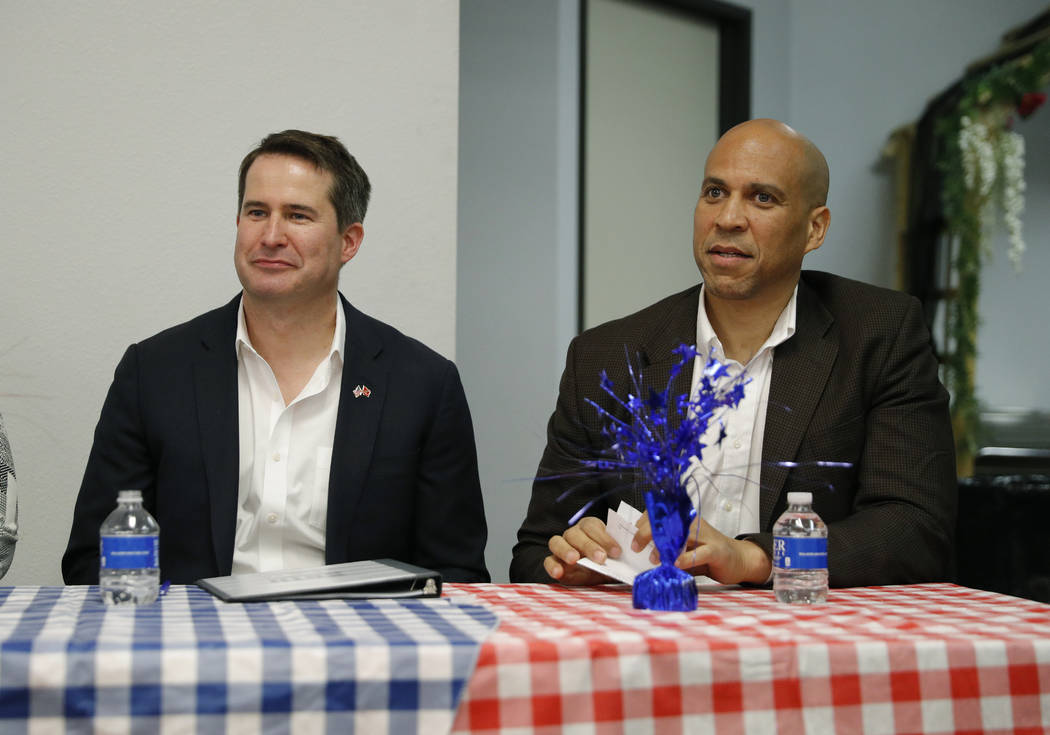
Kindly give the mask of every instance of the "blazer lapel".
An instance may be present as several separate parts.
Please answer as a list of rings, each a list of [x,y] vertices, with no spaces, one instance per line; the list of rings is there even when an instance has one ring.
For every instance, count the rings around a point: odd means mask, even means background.
[[[672,398],[689,391],[691,385],[692,365],[684,366],[669,386],[668,382],[673,368],[680,358],[672,351],[681,344],[694,345],[696,340],[696,327],[700,284],[682,293],[682,297],[673,303],[665,318],[652,324],[652,335],[641,347],[640,354],[625,356],[635,368],[641,370],[642,375],[639,380],[640,398],[647,399],[651,391],[661,392],[669,388],[668,396]],[[642,511],[646,508],[644,499],[645,485],[641,482],[634,482],[634,506]],[[681,420],[676,411],[669,410],[669,429],[673,430],[680,425]],[[634,385],[617,386],[617,390],[634,392]]]
[[[203,326],[201,333],[201,350],[194,364],[194,374],[198,423],[211,517],[212,540],[216,565],[220,575],[229,575],[231,571],[237,512],[239,473],[239,437],[237,367],[235,345],[239,295]]]
[[[332,539],[351,539],[351,521],[365,485],[388,386],[389,369],[382,358],[383,343],[370,318],[354,308],[340,295],[346,317],[346,345],[329,483],[326,529],[326,564],[346,562],[347,550],[344,540],[333,546]]]
[[[763,529],[769,527],[774,506],[783,489],[789,470],[775,465],[779,462],[789,461],[795,458],[816,406],[823,392],[838,351],[838,344],[828,333],[834,319],[801,279],[799,283],[795,336],[775,348],[763,441],[760,502],[760,524]]]
[[[667,382],[673,367],[679,360],[679,356],[673,352],[680,344],[694,345],[696,340],[696,327],[699,289],[698,285],[682,293],[680,298],[673,303],[665,318],[653,323],[651,335],[643,344],[639,356],[627,355],[631,359],[636,359],[643,372],[642,387],[661,391],[669,387]],[[671,396],[687,391],[691,385],[692,366],[684,366],[671,385]]]

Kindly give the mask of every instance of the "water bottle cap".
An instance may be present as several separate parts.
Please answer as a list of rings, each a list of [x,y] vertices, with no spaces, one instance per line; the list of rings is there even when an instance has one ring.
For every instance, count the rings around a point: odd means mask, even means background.
[[[808,505],[812,503],[812,492],[796,491],[794,492],[789,492],[787,496],[788,505],[797,505],[804,504]]]
[[[118,493],[118,502],[127,502],[142,501],[142,496],[140,490],[120,490]]]

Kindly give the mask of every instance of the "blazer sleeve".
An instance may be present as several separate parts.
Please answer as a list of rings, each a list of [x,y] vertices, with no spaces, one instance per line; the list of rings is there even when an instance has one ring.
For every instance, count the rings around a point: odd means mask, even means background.
[[[851,420],[805,437],[798,459],[803,462],[842,459],[851,461],[848,479],[826,470],[831,482],[817,488],[810,478],[789,479],[775,507],[764,533],[745,536],[773,556],[771,527],[784,508],[787,490],[814,490],[814,509],[828,525],[829,584],[836,587],[916,583],[949,580],[954,576],[954,541],[957,489],[947,393],[938,378],[938,368],[918,301],[909,297],[904,309],[894,307],[882,317],[893,324],[878,335],[868,335],[863,349],[838,354],[837,379],[827,386],[823,400],[834,403]]]
[[[62,559],[63,579],[68,584],[97,584],[99,576],[99,528],[106,517],[116,506],[117,491],[121,489],[141,489],[146,502],[151,504],[155,488],[155,467],[146,444],[141,419],[138,384],[138,362],[136,346],[132,345],[126,351],[116,368],[113,382],[106,397],[94,435],[93,443],[75,506],[68,544]]]
[[[595,457],[590,433],[582,420],[579,405],[582,391],[577,379],[578,337],[569,344],[565,368],[562,374],[556,406],[547,426],[547,441],[536,475],[526,516],[519,530],[513,551],[509,577],[511,582],[554,583],[543,566],[544,559],[549,555],[548,542],[552,536],[563,533],[569,526],[568,521],[574,511],[592,502],[585,512],[590,515],[604,514],[605,505],[602,497],[599,479],[581,474],[582,460]]]
[[[447,582],[488,582],[490,577],[485,564],[484,553],[487,537],[487,529],[478,470],[475,440],[469,408],[458,371],[452,362],[446,361],[446,370],[442,382],[439,402],[433,423],[422,444],[418,474],[414,554],[419,565],[440,571]]]
[[[834,587],[941,581],[954,579],[954,541],[957,505],[957,484],[953,437],[948,407],[948,393],[938,379],[938,368],[918,301],[911,298],[897,334],[878,373],[872,403],[864,422],[866,437],[860,459],[852,514],[829,525],[829,576]]]

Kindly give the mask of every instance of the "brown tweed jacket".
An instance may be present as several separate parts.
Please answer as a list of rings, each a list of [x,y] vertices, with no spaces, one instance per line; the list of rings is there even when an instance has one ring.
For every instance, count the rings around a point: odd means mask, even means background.
[[[918,301],[909,295],[814,271],[802,271],[799,287],[795,335],[775,349],[763,446],[759,533],[750,537],[771,555],[773,523],[785,508],[787,491],[813,491],[815,511],[829,524],[829,583],[838,587],[948,580],[954,575],[954,537],[957,488],[947,394],[938,379],[936,361]],[[623,499],[644,510],[643,494],[628,477],[586,476],[579,460],[594,457],[606,446],[597,411],[583,400],[588,397],[613,410],[597,383],[604,368],[621,396],[629,384],[624,349],[643,367],[645,385],[663,388],[675,359],[670,350],[681,343],[695,343],[699,284],[629,316],[585,331],[570,343],[556,407],[548,425],[548,441],[537,474],[528,511],[513,551],[510,579],[517,582],[551,582],[542,565],[549,538],[566,530],[569,518],[587,502],[595,500],[588,513],[602,518]],[[802,463],[820,460],[850,461],[851,468],[783,468],[774,463],[789,460]],[[675,382],[674,394],[688,391],[691,371],[685,368]]]

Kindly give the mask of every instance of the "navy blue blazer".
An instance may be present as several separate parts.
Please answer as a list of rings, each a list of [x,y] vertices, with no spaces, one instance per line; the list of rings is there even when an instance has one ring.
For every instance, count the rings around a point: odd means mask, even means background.
[[[341,296],[347,324],[346,348],[329,483],[325,559],[329,563],[388,557],[440,571],[446,581],[489,581],[483,557],[487,533],[478,473],[474,434],[464,391],[455,365],[421,343],[358,311]],[[118,365],[100,416],[76,506],[62,569],[66,584],[98,583],[99,526],[116,504],[118,489],[142,489],[144,504],[160,524],[160,578],[179,584],[231,573],[238,499],[239,458],[236,336],[239,295],[228,304],[129,347]],[[356,385],[368,386],[371,395],[354,397]]]

